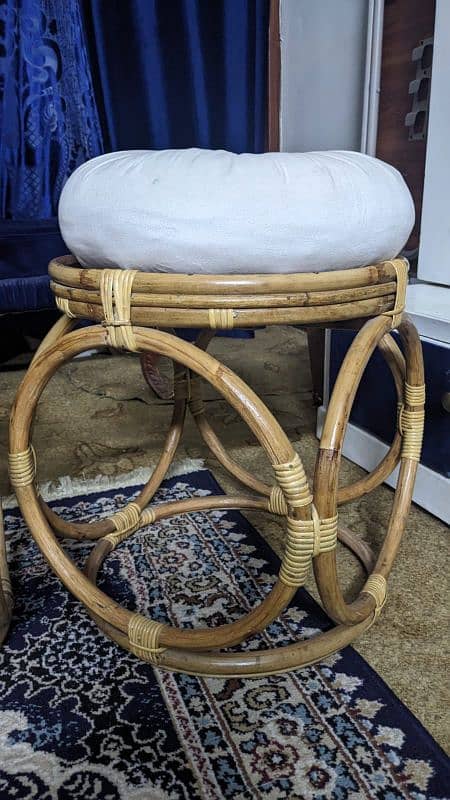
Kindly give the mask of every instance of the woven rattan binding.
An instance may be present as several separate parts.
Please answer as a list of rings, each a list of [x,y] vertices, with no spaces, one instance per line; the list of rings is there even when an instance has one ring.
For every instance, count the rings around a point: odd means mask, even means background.
[[[135,503],[130,503],[125,508],[108,518],[116,527],[116,531],[106,535],[103,538],[112,543],[114,547],[129,537],[140,527],[151,524],[155,521],[156,516],[154,508],[148,507],[141,512],[139,506]]]
[[[373,623],[377,620],[386,601],[387,591],[387,582],[383,575],[374,572],[367,580],[361,592],[371,595],[374,599],[376,604],[374,612],[374,616]]]
[[[268,510],[272,513],[284,516],[288,513],[288,507],[284,495],[283,491],[279,485],[272,487],[268,503]]]
[[[389,261],[396,273],[397,282],[397,286],[394,307],[392,310],[384,312],[384,316],[392,316],[392,329],[395,329],[401,323],[406,301],[406,291],[408,283],[409,262],[405,259],[399,259],[395,261]]]
[[[223,330],[232,329],[234,324],[234,317],[232,309],[209,309],[208,313],[209,319],[209,324],[211,329],[218,329]]]
[[[69,300],[66,298],[62,298],[58,296],[55,296],[56,304],[59,310],[67,316],[71,318],[76,318],[76,316],[70,309]]]
[[[102,303],[104,319],[102,324],[106,327],[108,344],[115,349],[124,349],[136,353],[138,349],[131,323],[131,303],[132,285],[138,270],[103,269],[100,276],[100,295]]]
[[[36,475],[36,458],[34,449],[31,444],[25,451],[14,453],[10,453],[8,457],[10,482],[14,488],[30,485],[34,482]]]
[[[291,461],[283,464],[274,464],[273,467],[277,481],[283,493],[283,495],[288,506],[297,507],[302,507],[310,505],[313,500],[309,487],[307,478],[299,456],[295,454]],[[275,492],[271,497],[275,498]],[[278,499],[273,502],[278,503]]]
[[[128,626],[128,633],[130,648],[135,655],[145,661],[157,665],[159,660],[159,655],[167,648],[159,647],[159,639],[161,632],[165,627],[163,624],[150,620],[143,616],[137,613],[132,616]]]
[[[287,525],[288,531],[286,547],[279,574],[279,578],[285,585],[298,587],[304,584],[309,570],[312,558],[323,552],[331,551],[336,547],[337,539],[337,515],[329,518],[320,519],[316,509],[312,505],[312,520],[295,520],[289,517]]]
[[[123,541],[135,531],[139,527],[141,515],[141,508],[135,503],[131,502],[125,507],[108,518],[112,522],[116,529],[113,533],[108,534],[103,538],[112,543],[114,547]]]
[[[419,462],[421,453],[425,415],[424,405],[425,401],[425,385],[413,386],[405,382],[404,393],[404,403],[399,404],[398,417],[398,427],[399,431],[402,436],[402,449],[401,454],[402,458],[409,459],[413,461]],[[405,406],[419,406],[421,408],[406,408]]]

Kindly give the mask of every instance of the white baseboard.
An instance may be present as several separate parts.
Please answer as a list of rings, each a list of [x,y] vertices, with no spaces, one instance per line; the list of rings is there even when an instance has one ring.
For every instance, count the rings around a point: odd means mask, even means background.
[[[413,501],[446,523],[450,524],[450,480],[444,476],[419,463],[413,498]],[[368,471],[372,471],[382,459],[388,450],[388,446],[382,441],[367,431],[349,422],[347,427],[343,450],[344,456]],[[326,413],[325,406],[318,408],[316,433],[320,438]],[[398,466],[385,482],[395,488],[397,482]]]

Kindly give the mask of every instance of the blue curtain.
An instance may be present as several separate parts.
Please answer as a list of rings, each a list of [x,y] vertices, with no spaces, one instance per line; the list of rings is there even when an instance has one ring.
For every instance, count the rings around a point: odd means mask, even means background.
[[[65,180],[78,165],[103,151],[104,147],[92,82],[79,0],[3,0],[0,4],[0,312],[26,310],[52,306],[53,302],[46,274],[49,258],[66,250],[59,233],[56,218],[59,195]]]
[[[64,182],[77,166],[103,150],[102,136],[92,86],[78,0],[4,0],[0,5],[0,70],[2,78],[0,85],[0,216],[9,220],[47,219],[56,215],[58,199]]]
[[[101,111],[107,148],[111,150],[140,148],[147,149],[198,147],[227,149],[237,152],[258,152],[264,149],[265,130],[267,37],[269,4],[266,0],[116,0],[85,0],[83,7],[90,34],[92,66],[94,70],[97,99]]]
[[[57,203],[64,180],[80,163],[100,153],[119,149],[185,147],[194,146],[256,152],[264,149],[265,130],[267,41],[269,0],[0,0],[0,312],[52,305],[46,274],[48,258],[66,251],[56,224]]]

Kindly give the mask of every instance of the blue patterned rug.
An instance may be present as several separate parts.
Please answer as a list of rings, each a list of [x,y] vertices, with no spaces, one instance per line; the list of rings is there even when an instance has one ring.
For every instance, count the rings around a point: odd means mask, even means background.
[[[14,621],[0,657],[0,799],[76,800],[193,800],[201,799],[329,800],[428,800],[446,797],[449,775],[446,757],[427,732],[352,647],[319,664],[286,675],[246,680],[199,679],[152,669],[105,638],[78,603],[58,582],[32,541],[16,507],[5,513],[16,607]],[[124,604],[162,621],[185,626],[214,625],[240,617],[268,592],[278,568],[278,560],[254,528],[237,512],[211,511],[163,521],[139,531],[107,558],[99,581],[103,589]],[[302,591],[281,619],[247,645],[256,648],[285,643],[327,628],[329,621],[306,592]],[[136,493],[137,486],[56,500],[51,505],[68,519],[109,514]],[[208,471],[201,470],[167,480],[156,499],[163,502],[222,491]],[[67,541],[66,550],[82,565],[92,545]]]

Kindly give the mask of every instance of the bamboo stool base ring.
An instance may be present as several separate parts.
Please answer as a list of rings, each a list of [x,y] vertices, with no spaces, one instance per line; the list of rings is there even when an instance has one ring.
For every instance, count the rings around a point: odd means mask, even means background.
[[[301,461],[277,422],[259,398],[240,378],[205,352],[213,333],[206,329],[194,346],[171,334],[145,327],[137,327],[131,316],[133,282],[142,280],[140,273],[121,275],[111,269],[97,279],[95,270],[73,271],[80,283],[75,300],[82,300],[84,281],[88,288],[100,285],[101,301],[105,308],[105,323],[71,332],[77,316],[86,316],[87,304],[79,314],[69,292],[62,299],[66,313],[41,346],[19,390],[11,418],[10,468],[21,510],[35,540],[59,578],[83,604],[105,634],[143,660],[162,668],[194,674],[243,677],[278,673],[312,663],[344,647],[373,624],[386,600],[386,580],[397,552],[414,485],[423,421],[423,368],[420,345],[414,326],[402,315],[400,298],[392,295],[392,278],[399,266],[371,268],[369,281],[387,286],[379,312],[370,316],[361,292],[361,307],[369,318],[359,332],[348,353],[332,395],[317,458],[313,494],[309,488]],[[91,524],[72,524],[58,518],[38,496],[30,434],[38,400],[45,386],[58,367],[82,351],[103,346],[164,355],[173,360],[175,379],[174,411],[165,446],[154,473],[136,500],[107,519]],[[96,586],[96,576],[105,557],[141,526],[172,515],[210,508],[255,508],[287,517],[286,547],[278,580],[263,601],[238,621],[212,628],[181,630],[125,610]],[[399,399],[399,429],[388,455],[375,471],[351,487],[337,488],[342,441],[356,390],[371,352],[379,345],[393,373]],[[198,498],[153,507],[148,504],[169,469],[181,436],[188,406],[208,447],[239,481],[257,494]],[[286,608],[304,579],[312,563],[325,611],[338,623],[332,630],[286,647],[237,653],[220,652],[262,630]],[[232,461],[207,421],[201,397],[200,378],[210,382],[238,412],[260,442],[274,468],[275,487],[263,483]],[[386,538],[378,557],[352,532],[337,525],[337,504],[359,497],[379,484],[400,458],[400,476]],[[359,558],[369,576],[357,597],[350,603],[344,600],[338,581],[335,550],[337,537]],[[97,539],[83,575],[63,550],[55,535]],[[394,324],[398,327],[405,355],[401,354],[388,333]],[[215,328],[221,311],[208,316],[210,327]],[[339,301],[346,310],[348,296],[346,288]],[[58,275],[67,281],[71,271],[64,267]],[[265,313],[263,295],[257,317]],[[281,312],[265,324],[279,323]],[[338,278],[341,283],[353,279],[347,274]],[[340,308],[334,308],[335,319],[339,319]],[[313,284],[312,276],[306,276],[308,286]],[[232,308],[239,309],[237,295]],[[358,276],[370,273],[359,269]]]

